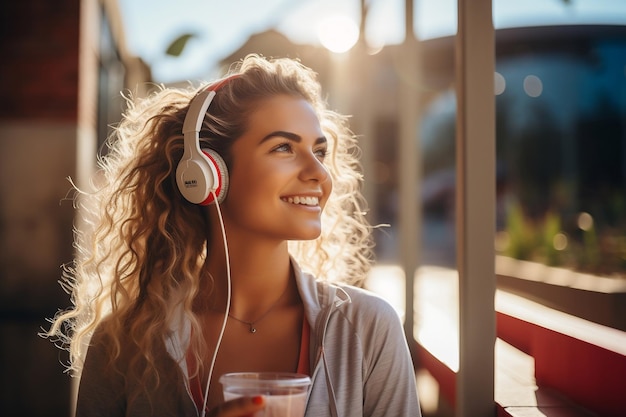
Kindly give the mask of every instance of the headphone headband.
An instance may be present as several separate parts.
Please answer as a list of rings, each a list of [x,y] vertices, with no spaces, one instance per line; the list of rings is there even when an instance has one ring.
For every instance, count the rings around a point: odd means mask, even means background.
[[[218,90],[228,82],[240,74],[234,74],[210,85],[195,96],[191,101],[184,120],[182,132],[184,137],[184,153],[177,167],[176,178],[178,187],[182,195],[189,201],[196,204],[207,205],[213,202],[213,193],[217,193],[218,202],[222,201],[226,194],[228,182],[228,175],[224,161],[216,152],[211,152],[210,156],[200,148],[199,134],[207,111]]]
[[[208,86],[194,97],[191,101],[183,125],[183,134],[185,135],[186,149],[188,144],[186,139],[188,133],[194,134],[195,133],[199,134],[204,120],[205,114],[217,92],[223,86],[233,79],[238,77],[241,74],[233,74]],[[193,139],[196,139],[195,135]]]

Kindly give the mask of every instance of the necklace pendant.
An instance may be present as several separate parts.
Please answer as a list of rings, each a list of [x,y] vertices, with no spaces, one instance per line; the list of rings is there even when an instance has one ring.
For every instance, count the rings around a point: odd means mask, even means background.
[[[254,334],[255,332],[256,334],[257,330],[253,325],[254,324],[250,324],[249,329],[250,333]]]

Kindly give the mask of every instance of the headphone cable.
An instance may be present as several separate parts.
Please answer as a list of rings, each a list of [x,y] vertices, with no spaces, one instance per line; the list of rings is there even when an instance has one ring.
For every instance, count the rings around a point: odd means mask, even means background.
[[[231,294],[231,272],[228,247],[224,222],[222,216],[221,209],[217,200],[217,197],[213,191],[210,193],[213,195],[216,206],[222,234],[225,258],[227,269],[227,297],[225,314],[211,362],[204,395],[204,399],[201,417],[206,417],[206,409],[208,401],[208,396],[210,384],[219,348],[221,344],[227,323],[228,315],[230,310]]]

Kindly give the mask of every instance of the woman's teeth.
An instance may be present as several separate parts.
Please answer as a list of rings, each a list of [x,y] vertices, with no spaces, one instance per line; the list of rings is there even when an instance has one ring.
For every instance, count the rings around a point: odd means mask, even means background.
[[[282,198],[283,201],[293,204],[297,204],[311,206],[315,206],[319,205],[319,198],[317,197],[301,197],[298,196],[294,197],[290,197]]]

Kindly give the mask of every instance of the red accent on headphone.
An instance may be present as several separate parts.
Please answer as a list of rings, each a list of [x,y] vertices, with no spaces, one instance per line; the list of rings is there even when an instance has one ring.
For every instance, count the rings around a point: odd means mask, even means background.
[[[233,79],[238,78],[241,74],[237,73],[236,74],[232,74],[210,85],[206,88],[206,90],[211,91],[217,91]]]
[[[203,206],[207,206],[213,203],[218,195],[220,196],[223,186],[223,173],[221,169],[220,165],[209,153],[202,151],[205,156],[210,159],[216,168],[217,175],[218,185],[214,193],[209,193],[206,199],[198,204]],[[216,92],[233,79],[237,78],[241,75],[237,73],[226,77],[208,86],[207,89],[209,91],[216,91]]]
[[[220,166],[210,154],[204,151],[202,151],[205,156],[210,159],[213,164],[214,164],[216,168],[218,185],[214,193],[209,193],[208,197],[203,201],[198,204],[204,206],[209,205],[214,202],[215,196],[219,196],[221,192],[223,183],[222,172]]]

